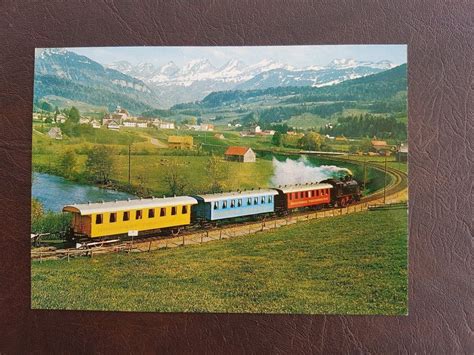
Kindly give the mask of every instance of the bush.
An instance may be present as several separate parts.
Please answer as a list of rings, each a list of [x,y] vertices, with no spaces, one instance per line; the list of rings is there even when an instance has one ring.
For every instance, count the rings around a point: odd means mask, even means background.
[[[68,213],[60,213],[48,212],[39,218],[32,222],[32,233],[51,233],[51,239],[60,239],[69,229],[72,219],[72,215]]]

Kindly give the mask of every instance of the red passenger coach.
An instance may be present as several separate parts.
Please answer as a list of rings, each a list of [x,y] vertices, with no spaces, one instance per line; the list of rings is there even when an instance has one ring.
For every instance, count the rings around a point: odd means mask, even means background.
[[[281,186],[275,189],[279,192],[277,203],[277,209],[289,210],[297,208],[323,206],[330,204],[331,200],[330,193],[333,186],[327,183],[317,183],[313,184],[305,184],[286,186]]]

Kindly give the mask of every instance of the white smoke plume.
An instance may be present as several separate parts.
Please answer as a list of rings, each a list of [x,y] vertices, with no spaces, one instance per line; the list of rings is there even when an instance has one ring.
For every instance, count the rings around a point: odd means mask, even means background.
[[[297,160],[292,160],[288,158],[284,161],[278,161],[277,159],[273,158],[274,175],[271,180],[271,184],[274,186],[300,184],[310,182],[317,182],[334,177],[339,173],[347,173],[352,175],[352,172],[348,169],[332,165],[311,166],[309,161],[304,156]]]

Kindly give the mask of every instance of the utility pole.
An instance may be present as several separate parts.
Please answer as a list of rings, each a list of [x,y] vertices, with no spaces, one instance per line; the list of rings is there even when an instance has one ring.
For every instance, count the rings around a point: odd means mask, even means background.
[[[130,186],[131,182],[131,144],[129,144],[128,148],[128,183]]]
[[[383,197],[384,195],[383,201],[385,202],[383,202],[385,205],[386,201],[386,184],[387,168],[387,156],[385,152],[385,160],[384,177],[384,190]]]
[[[364,190],[366,190],[367,176],[367,168],[366,164],[367,162],[367,158],[365,155],[364,160],[364,181],[363,179],[364,185]]]

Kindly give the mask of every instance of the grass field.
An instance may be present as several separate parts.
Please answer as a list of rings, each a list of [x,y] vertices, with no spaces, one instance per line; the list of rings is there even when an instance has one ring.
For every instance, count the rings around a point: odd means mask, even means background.
[[[104,255],[93,258],[81,258],[70,261],[56,261],[32,262],[32,307],[46,309],[185,312],[233,312],[343,314],[372,314],[403,315],[407,313],[407,210],[386,210],[360,213],[300,223],[269,232],[206,244],[139,254]]]

